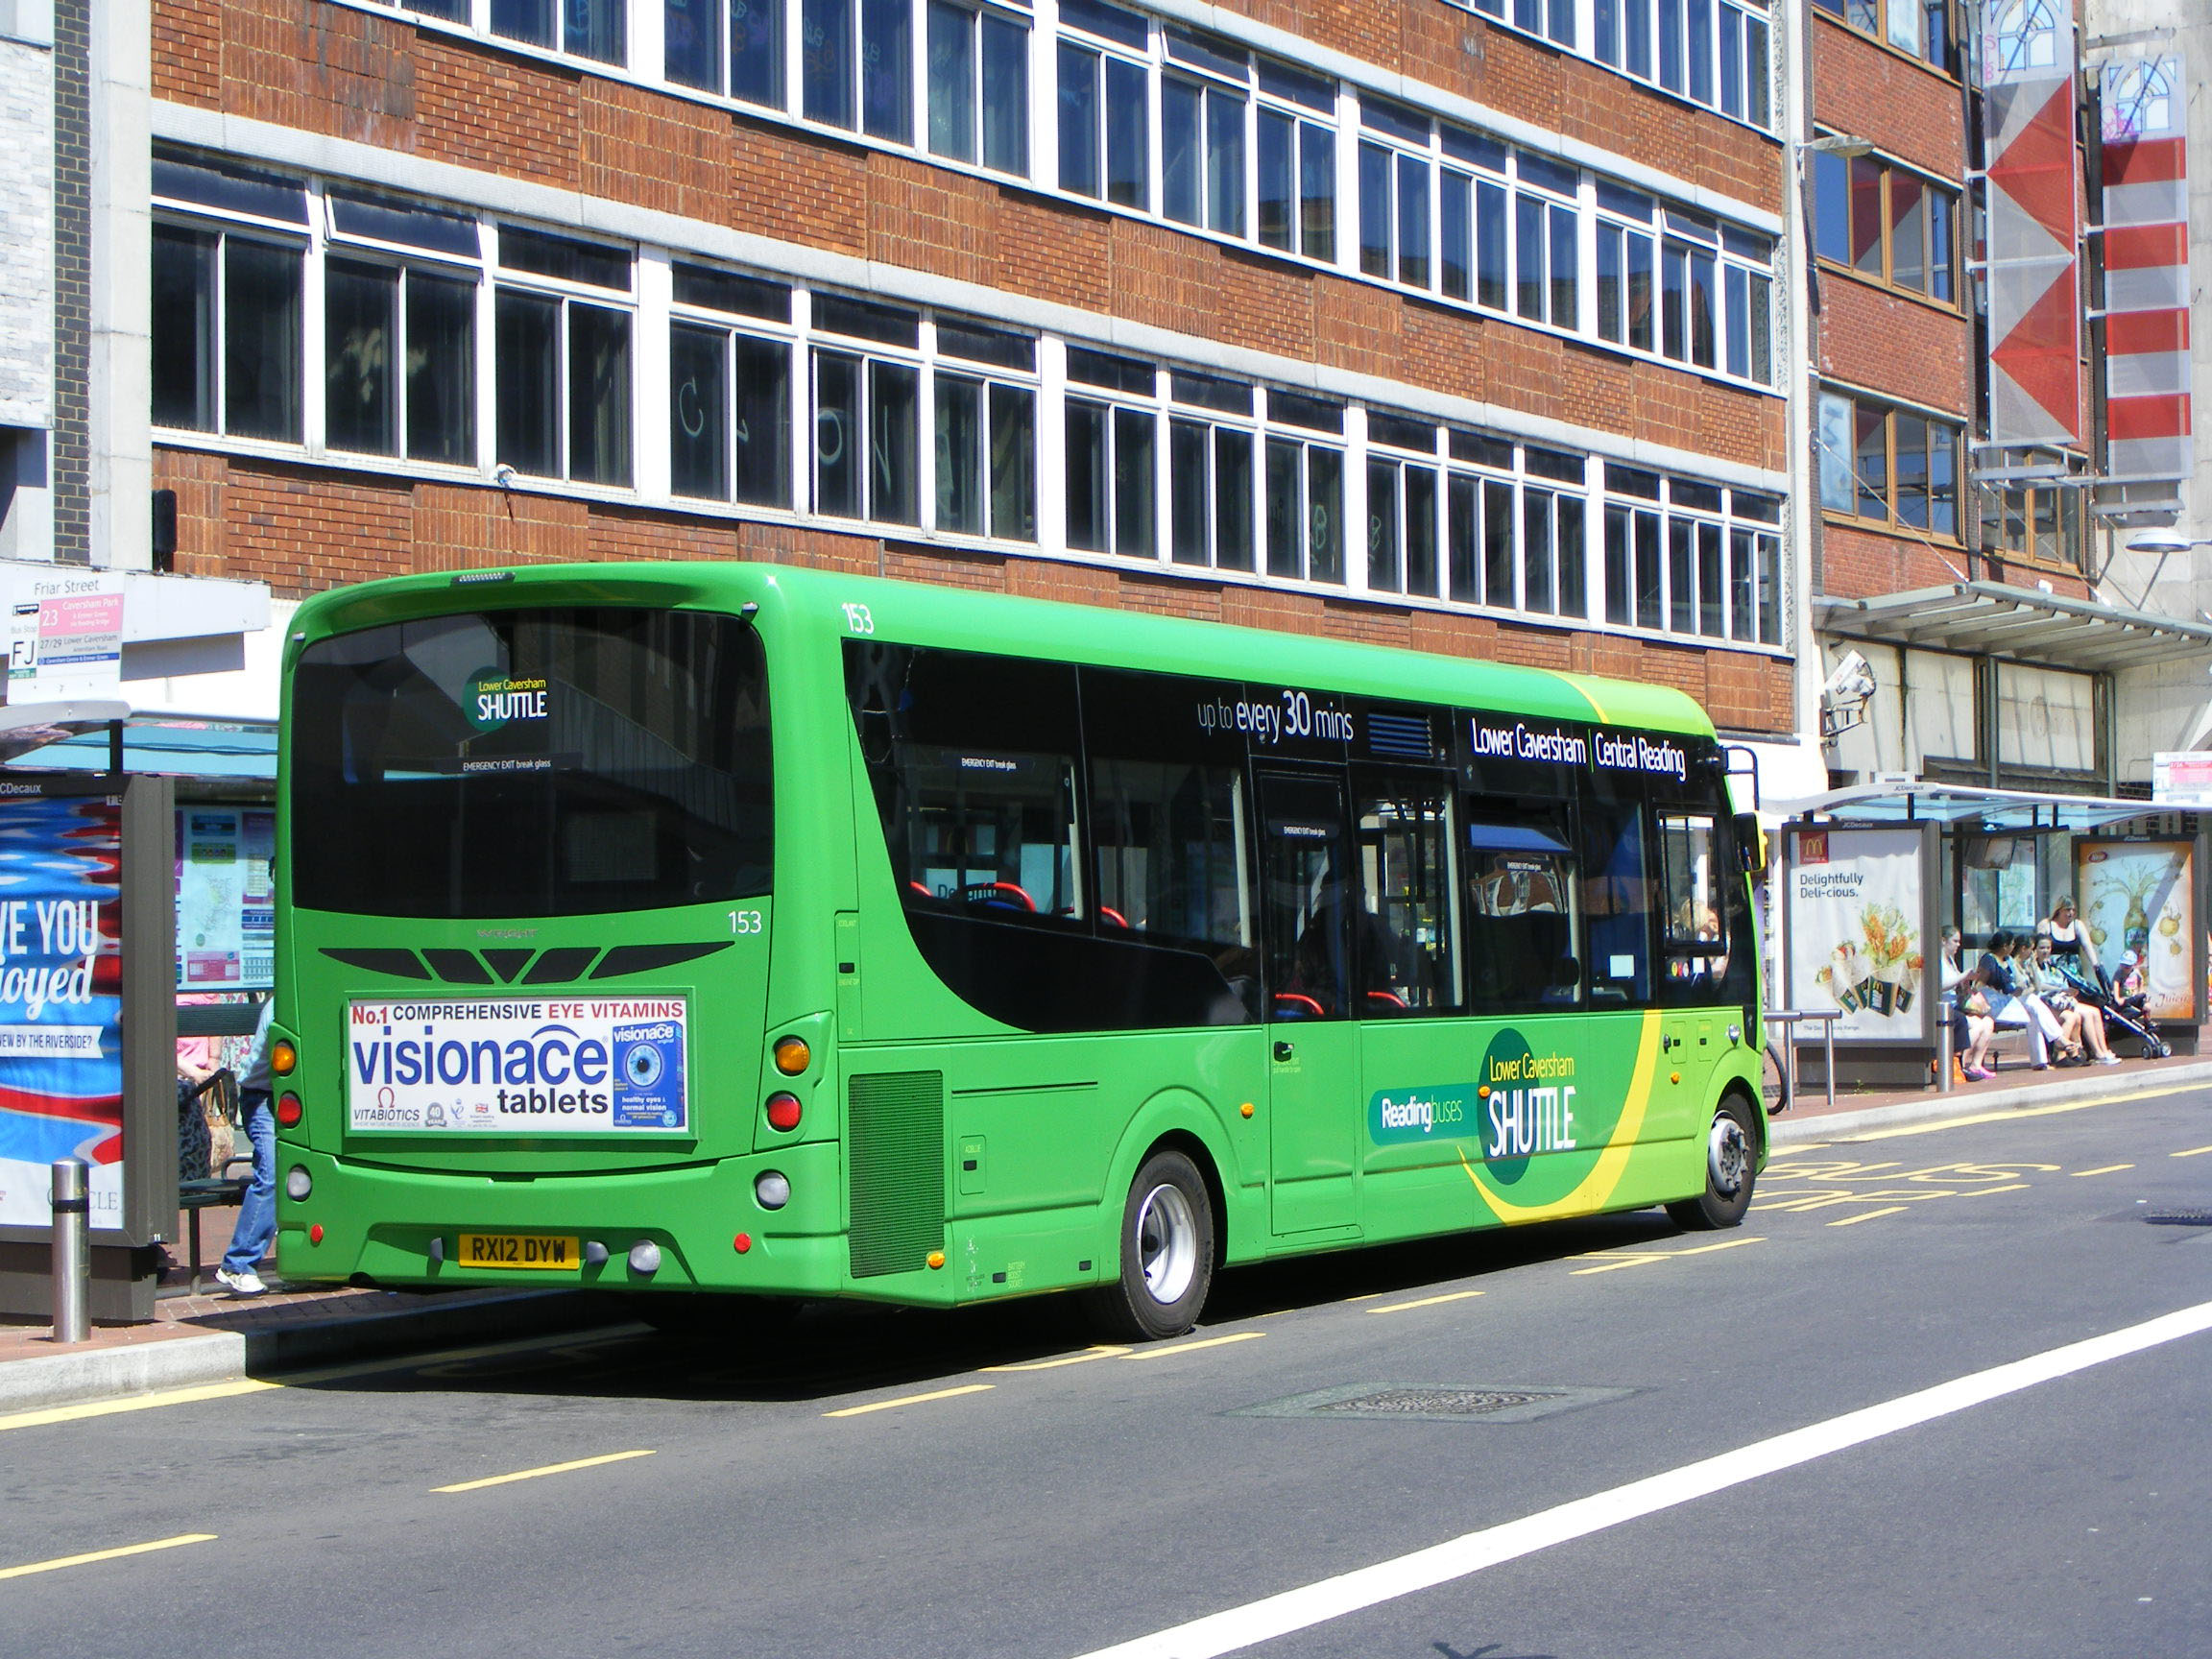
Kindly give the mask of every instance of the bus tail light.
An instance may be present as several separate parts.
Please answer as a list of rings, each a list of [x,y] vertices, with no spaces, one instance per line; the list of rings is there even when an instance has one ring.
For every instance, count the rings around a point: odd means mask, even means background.
[[[786,1076],[795,1076],[805,1071],[810,1063],[810,1047],[804,1039],[792,1034],[777,1039],[773,1046],[773,1058],[778,1070]]]
[[[803,1104],[797,1096],[787,1092],[779,1092],[770,1095],[765,1103],[765,1117],[771,1127],[781,1132],[789,1132],[799,1127],[803,1115]]]
[[[288,1128],[297,1126],[301,1120],[303,1114],[302,1102],[296,1094],[287,1091],[278,1099],[276,1110],[276,1120],[280,1126]]]

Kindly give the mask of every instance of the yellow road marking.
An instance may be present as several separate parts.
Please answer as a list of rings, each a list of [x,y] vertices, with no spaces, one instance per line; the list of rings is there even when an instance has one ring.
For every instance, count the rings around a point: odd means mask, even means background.
[[[984,1373],[1013,1373],[1047,1370],[1127,1355],[1131,1350],[1126,1347],[1102,1345],[1072,1355],[1040,1360],[980,1367]]]
[[[2212,1145],[2208,1145],[2173,1152],[2170,1156],[2176,1158],[2184,1158],[2212,1153]]]
[[[31,1410],[0,1417],[0,1431],[73,1421],[108,1415],[231,1397],[276,1388],[281,1384],[258,1380],[241,1379],[228,1382],[162,1390],[128,1397]]]
[[[217,1534],[192,1533],[133,1545],[83,1553],[8,1568],[0,1570],[0,1579],[9,1579],[52,1571],[151,1552],[197,1543],[215,1541]]]
[[[2128,1169],[2135,1166],[2130,1163],[2122,1163],[2089,1169],[2071,1172],[2074,1179]]]
[[[1694,1256],[1763,1242],[1763,1237],[1749,1237],[1724,1240],[1715,1243],[1664,1252],[1651,1251],[1630,1252],[1594,1252],[1587,1255],[1606,1258],[1599,1266],[1572,1270],[1577,1276],[1652,1264],[1673,1259]]]
[[[1825,1224],[1830,1227],[1842,1227],[1905,1212],[1906,1206],[1891,1206],[1887,1208],[1866,1212],[1851,1216],[1831,1221]]]
[[[823,1413],[828,1418],[844,1418],[991,1390],[996,1384],[970,1384],[867,1404]]]
[[[1203,1349],[1213,1348],[1262,1337],[1267,1334],[1257,1331],[1247,1331],[1218,1337],[1182,1343],[1167,1347],[1152,1348],[1131,1352],[1123,1357],[1133,1360],[1150,1360]]]
[[[1965,1190],[1958,1195],[1966,1196],[1981,1196],[2012,1191],[2029,1190],[2030,1183],[2013,1183],[2006,1185]]]
[[[654,1450],[635,1450],[579,1459],[433,1488],[434,1493],[463,1493],[523,1480],[654,1455]]]
[[[1409,1301],[1370,1308],[1363,1310],[1371,1314],[1382,1314],[1455,1302],[1485,1294],[1480,1290],[1466,1290]]]

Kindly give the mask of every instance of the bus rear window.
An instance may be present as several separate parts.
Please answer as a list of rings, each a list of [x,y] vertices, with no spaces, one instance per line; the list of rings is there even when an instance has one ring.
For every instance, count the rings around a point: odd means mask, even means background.
[[[305,648],[295,670],[289,748],[293,902],[309,909],[423,918],[500,918],[603,913],[709,902],[767,894],[771,868],[771,768],[765,674],[757,634],[734,617],[697,613],[602,608],[498,612],[433,617],[334,637]]]

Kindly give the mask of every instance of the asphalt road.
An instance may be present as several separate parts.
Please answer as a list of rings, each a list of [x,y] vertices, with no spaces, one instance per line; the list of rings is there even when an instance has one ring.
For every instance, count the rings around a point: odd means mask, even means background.
[[[1093,1349],[1067,1304],[1044,1301],[954,1315],[819,1307],[759,1347],[710,1354],[631,1327],[343,1372],[145,1408],[0,1427],[0,1652],[29,1655],[819,1655],[1072,1659],[1207,1620],[1142,1651],[1370,1659],[1532,1659],[1550,1655],[2212,1655],[2212,1228],[2153,1219],[2212,1207],[2212,1094],[2136,1093],[2103,1103],[1779,1153],[1742,1230],[1684,1236],[1653,1213],[1290,1263],[1229,1275],[1193,1337],[1139,1351]],[[11,1570],[148,1543],[164,1548],[27,1574]],[[2193,1309],[2107,1351],[2068,1347]]]

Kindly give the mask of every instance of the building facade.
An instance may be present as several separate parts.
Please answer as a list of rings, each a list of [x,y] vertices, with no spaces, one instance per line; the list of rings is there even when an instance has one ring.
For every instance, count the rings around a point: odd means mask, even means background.
[[[1680,685],[1738,737],[1792,742],[1805,592],[1791,571],[1786,20],[1743,0],[1342,0],[1294,5],[930,0],[152,0],[150,384],[155,485],[177,493],[179,570],[268,584],[279,601],[364,577],[516,561],[731,557],[807,564],[1309,632]]]

